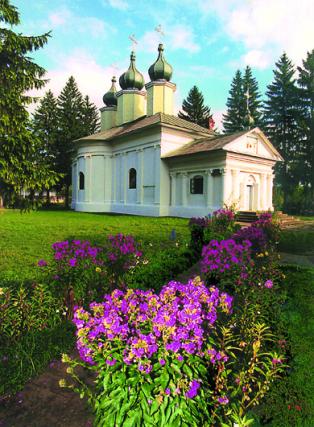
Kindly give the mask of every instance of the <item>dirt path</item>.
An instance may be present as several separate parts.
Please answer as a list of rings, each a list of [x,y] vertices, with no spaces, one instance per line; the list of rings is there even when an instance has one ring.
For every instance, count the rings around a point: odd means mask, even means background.
[[[68,389],[60,388],[58,383],[61,378],[66,378],[65,365],[60,361],[56,361],[51,363],[48,369],[41,375],[35,378],[28,383],[23,390],[7,402],[0,401],[0,427],[91,427],[93,418],[89,411],[86,401],[82,401],[77,394]]]

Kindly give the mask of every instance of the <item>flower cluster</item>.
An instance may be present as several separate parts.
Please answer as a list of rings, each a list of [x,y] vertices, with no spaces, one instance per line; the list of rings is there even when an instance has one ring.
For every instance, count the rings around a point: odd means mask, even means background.
[[[213,240],[207,245],[203,247],[201,265],[203,273],[223,273],[228,270],[230,270],[233,266],[237,266],[242,269],[252,262],[250,255],[251,242],[249,240],[245,240],[240,244],[233,239],[219,241]]]
[[[114,236],[112,235],[108,235],[108,250],[107,255],[109,264],[113,265],[118,262],[125,271],[129,269],[136,264],[136,261],[142,256],[142,252],[138,250],[137,246],[134,239],[132,235],[124,235],[120,233]]]
[[[189,221],[188,225],[190,226],[188,227],[197,226],[202,228],[206,228],[210,222],[211,220],[207,217],[192,217]]]
[[[90,260],[93,264],[98,265],[99,261],[97,260],[97,256],[102,249],[99,247],[91,246],[91,243],[88,241],[72,240],[74,241],[67,241],[57,242],[52,245],[52,249],[54,250],[54,259],[57,263],[60,262],[68,264],[71,267],[75,267],[82,260]]]
[[[259,228],[253,225],[251,226],[242,228],[233,235],[233,239],[237,242],[240,243],[247,240],[251,242],[252,246],[251,250],[255,252],[260,252],[264,250],[267,245],[267,237],[265,233],[262,228]]]
[[[235,219],[235,215],[233,211],[229,209],[225,209],[221,208],[223,209],[219,209],[213,212],[213,216],[217,219],[224,220],[232,221]]]
[[[181,363],[192,355],[209,359],[214,356],[210,353],[209,339],[218,314],[218,310],[230,314],[232,309],[232,297],[225,293],[220,293],[216,287],[207,288],[199,278],[190,281],[186,284],[174,281],[163,287],[159,295],[151,291],[134,290],[130,289],[125,291],[115,290],[109,295],[105,295],[103,302],[90,304],[91,313],[81,308],[76,309],[73,320],[77,329],[77,346],[81,359],[93,365],[99,354],[105,355],[107,365],[114,365],[118,361],[122,364],[136,366],[138,370],[144,374],[148,374],[154,369],[158,369],[173,360]],[[194,397],[197,393],[199,385],[196,381],[190,384],[186,397]],[[114,352],[116,348],[120,349],[118,353]]]

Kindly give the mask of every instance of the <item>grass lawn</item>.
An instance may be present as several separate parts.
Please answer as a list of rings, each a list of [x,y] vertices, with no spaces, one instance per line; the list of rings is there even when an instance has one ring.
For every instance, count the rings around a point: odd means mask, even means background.
[[[51,255],[51,244],[57,241],[76,238],[81,239],[89,239],[93,242],[102,243],[109,234],[121,233],[131,234],[145,243],[152,243],[154,247],[167,244],[172,229],[176,230],[177,240],[184,242],[188,240],[189,232],[186,219],[140,217],[121,215],[78,213],[71,211],[62,211],[46,210],[22,213],[18,210],[0,210],[0,277],[14,280],[33,279],[37,271],[34,267],[40,258],[49,259]]]
[[[303,221],[314,221],[314,216],[296,216],[296,218],[298,218]]]

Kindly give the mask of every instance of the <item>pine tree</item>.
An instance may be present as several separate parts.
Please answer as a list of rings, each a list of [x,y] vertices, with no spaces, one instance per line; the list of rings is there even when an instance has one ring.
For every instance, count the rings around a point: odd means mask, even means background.
[[[223,125],[225,133],[232,133],[236,132],[241,131],[245,128],[246,106],[246,102],[245,93],[243,86],[243,80],[241,71],[237,69],[235,76],[232,81],[228,99],[227,100],[227,113],[223,115]]]
[[[96,105],[91,102],[88,95],[87,94],[84,98],[82,108],[82,123],[84,131],[85,136],[93,134],[99,131],[100,125],[99,114]]]
[[[248,98],[248,106],[249,112],[252,117],[254,121],[254,126],[262,127],[262,112],[261,114],[262,103],[260,99],[262,94],[260,94],[257,80],[253,77],[252,70],[248,65],[244,71],[242,83],[243,87],[244,95],[247,93]],[[244,109],[247,109],[247,105],[245,105]],[[245,103],[247,101],[244,97]]]
[[[56,168],[58,172],[64,174],[59,187],[60,188],[65,187],[65,201],[67,207],[69,203],[69,190],[71,183],[71,166],[72,158],[75,148],[75,140],[86,135],[82,119],[83,102],[83,98],[78,88],[73,75],[68,80],[65,86],[58,97],[57,103],[59,130],[58,132],[57,147]]]
[[[39,105],[33,114],[32,127],[35,133],[41,141],[41,148],[40,152],[46,164],[49,165],[52,170],[56,170],[56,161],[57,149],[56,145],[58,132],[57,101],[50,89],[40,101]],[[49,203],[49,192],[50,188],[47,188],[47,198]]]
[[[307,53],[307,57],[303,62],[303,67],[298,67],[299,75],[298,83],[300,87],[300,99],[304,121],[304,148],[305,158],[301,165],[304,175],[304,182],[305,188],[309,194],[312,201],[314,197],[314,48],[312,51]]]
[[[284,199],[284,205],[287,206],[288,194],[300,183],[300,178],[298,165],[302,151],[302,137],[300,129],[300,114],[298,90],[296,86],[295,69],[292,63],[285,53],[284,53],[276,64],[276,68],[274,71],[274,80],[268,87],[266,94],[268,98],[265,103],[265,109],[264,113],[265,119],[266,132],[273,144],[278,150],[284,158],[284,162],[278,162],[276,166],[276,172],[275,181],[283,191]]]
[[[42,79],[46,71],[31,60],[29,53],[42,48],[48,41],[49,33],[38,36],[24,36],[13,31],[12,27],[21,23],[17,8],[13,6],[9,0],[0,0],[0,23],[5,23],[0,28],[0,158],[0,204],[4,198],[10,203],[17,200],[21,191],[25,189],[30,196],[23,202],[32,203],[34,193],[41,190],[43,186],[49,186],[54,184],[58,178],[40,156],[40,150],[41,142],[30,129],[29,116],[26,106],[34,100],[25,94],[28,90],[42,88],[46,82]]]
[[[204,106],[204,98],[201,92],[197,87],[198,86],[193,86],[185,100],[183,100],[182,108],[183,112],[180,111],[178,114],[178,117],[198,124],[206,128],[209,128],[209,122],[211,118],[212,120],[212,115],[208,106]]]

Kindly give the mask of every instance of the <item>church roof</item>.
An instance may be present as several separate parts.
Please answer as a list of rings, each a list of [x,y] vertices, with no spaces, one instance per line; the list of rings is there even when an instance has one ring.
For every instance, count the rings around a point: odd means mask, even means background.
[[[216,135],[213,131],[203,127],[197,124],[180,118],[175,116],[162,113],[157,113],[151,116],[144,116],[138,119],[110,129],[105,131],[99,132],[95,134],[85,137],[79,139],[76,141],[82,141],[82,142],[91,140],[96,141],[108,141],[113,139],[117,137],[123,136],[143,129],[160,124],[161,125],[167,125],[178,129],[187,130],[193,131],[205,135]]]
[[[247,134],[253,133],[255,132],[261,135],[264,140],[267,140],[270,147],[275,156],[282,160],[281,156],[276,149],[272,146],[263,133],[259,128],[253,128],[255,129],[240,131],[232,134],[226,135],[216,135],[195,140],[179,148],[164,155],[163,158],[168,158],[189,155],[203,152],[207,152],[222,149],[230,143]]]

